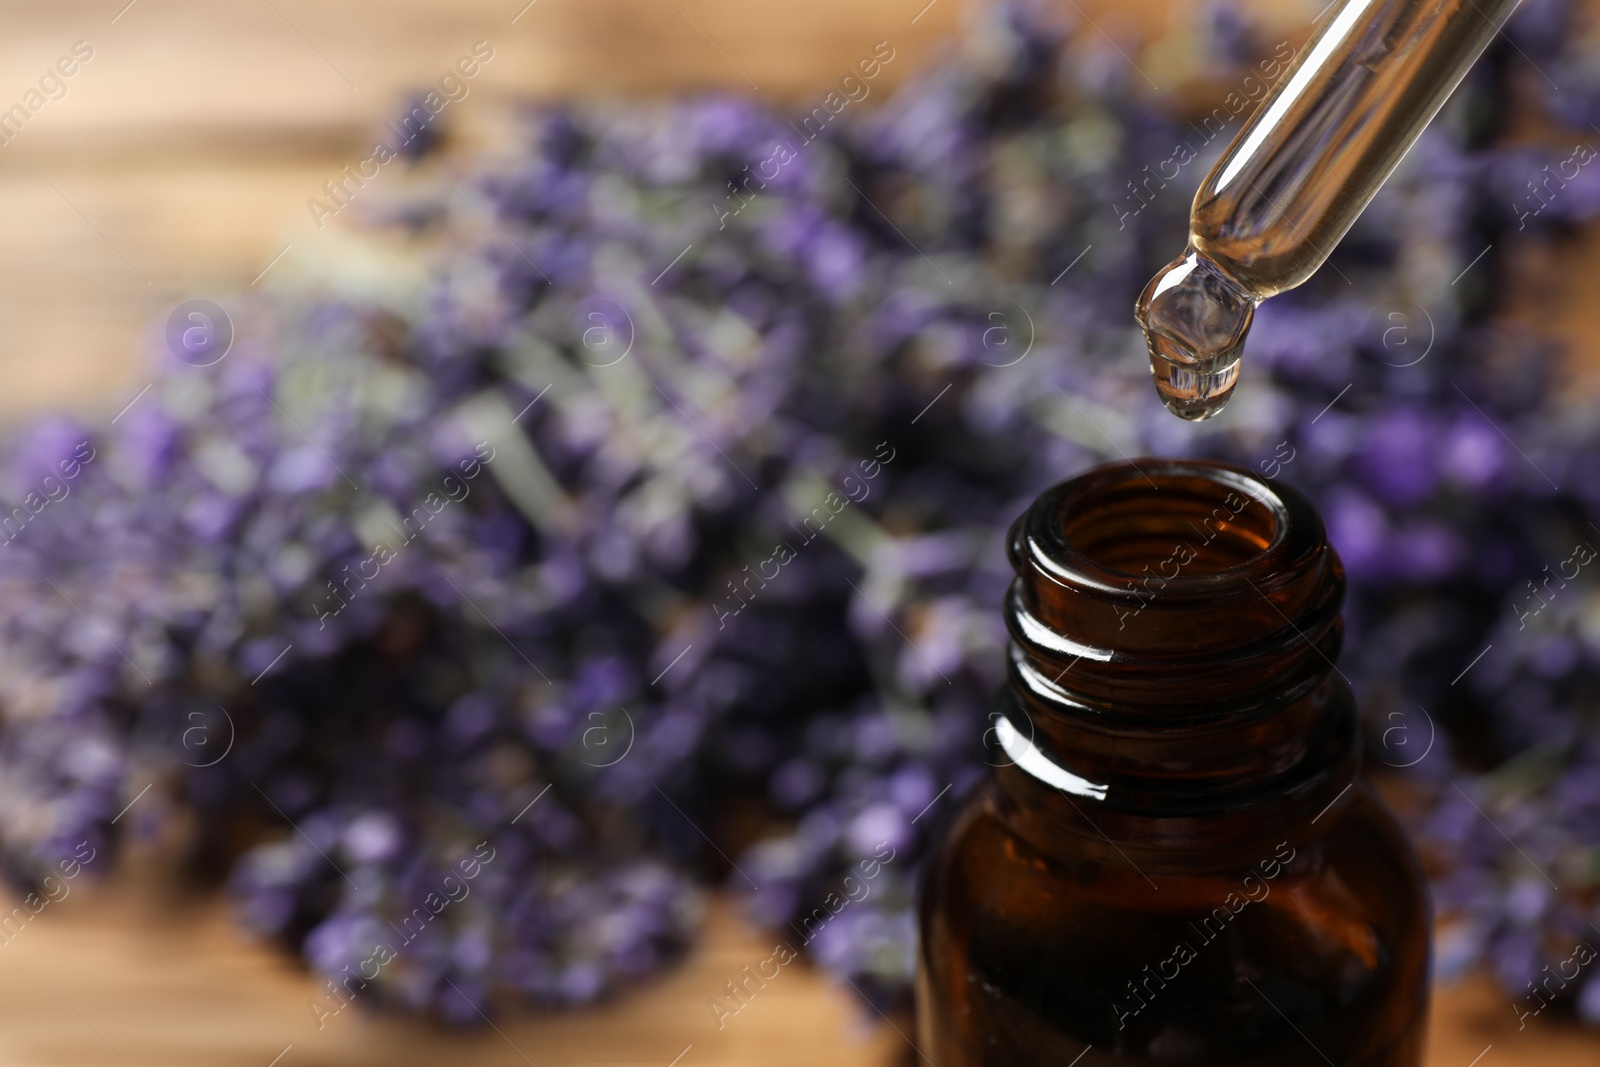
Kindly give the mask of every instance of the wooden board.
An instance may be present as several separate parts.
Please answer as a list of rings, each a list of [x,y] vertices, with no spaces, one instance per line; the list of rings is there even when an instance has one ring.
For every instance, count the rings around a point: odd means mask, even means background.
[[[744,967],[769,957],[774,944],[737,918],[732,901],[719,901],[711,908],[705,936],[688,960],[655,982],[595,1011],[510,1021],[462,1034],[358,1011],[359,1001],[320,1028],[309,1004],[319,994],[318,985],[285,954],[247,939],[230,920],[223,902],[173,885],[156,859],[128,863],[109,883],[94,887],[81,877],[65,900],[49,905],[0,948],[0,1065],[266,1067],[282,1054],[275,1067],[405,1067],[451,1063],[492,1067],[596,1065],[647,1067],[897,1067],[924,1062],[912,1048],[908,1021],[881,1019],[847,986],[834,985],[802,962],[786,966],[735,1015],[717,1020],[708,1003]],[[1510,1000],[1482,978],[1440,994],[1433,1014],[1427,1067],[1592,1067],[1600,1053],[1600,1037],[1571,1025],[1541,1019],[1520,1032]]]
[[[148,865],[146,871],[125,871],[108,885],[90,887],[81,877],[65,900],[50,904],[0,948],[0,1065],[265,1067],[282,1053],[277,1067],[404,1067],[411,1064],[554,1065],[641,1065],[695,1067],[728,1065],[890,1064],[902,1043],[890,1026],[873,1026],[850,1000],[798,965],[790,965],[719,1028],[708,1004],[725,983],[771,954],[773,945],[743,929],[724,905],[712,909],[705,939],[687,962],[644,991],[593,1011],[451,1033],[419,1023],[373,1017],[359,1009],[359,996],[345,1012],[322,1020],[308,1007],[321,991],[284,953],[244,938],[220,901],[174,887]]]

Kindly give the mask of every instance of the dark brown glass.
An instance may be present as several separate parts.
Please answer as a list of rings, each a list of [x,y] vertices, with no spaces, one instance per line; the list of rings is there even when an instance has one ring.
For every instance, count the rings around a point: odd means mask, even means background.
[[[1429,909],[1419,863],[1393,816],[1358,778],[1359,746],[1353,695],[1335,666],[1341,643],[1342,566],[1315,511],[1300,494],[1238,468],[1198,462],[1143,460],[1100,468],[1045,492],[1011,530],[1009,552],[1017,576],[1008,594],[1009,674],[994,716],[997,768],[964,804],[926,869],[919,916],[918,1049],[935,1067],[1166,1064],[1410,1067],[1421,1062],[1430,964]]]

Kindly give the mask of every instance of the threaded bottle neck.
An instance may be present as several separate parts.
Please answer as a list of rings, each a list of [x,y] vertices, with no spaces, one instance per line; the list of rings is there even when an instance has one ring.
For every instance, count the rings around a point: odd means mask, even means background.
[[[1037,800],[1042,785],[1109,814],[1185,820],[1274,804],[1321,797],[1330,778],[1347,785],[1355,760],[1354,709],[1334,664],[1340,648],[1343,571],[1319,517],[1302,495],[1239,468],[1197,461],[1143,460],[1099,468],[1045,492],[1011,529],[1009,552],[1016,574],[1005,611],[1012,640],[1001,731],[1010,764],[999,777]],[[1041,758],[1070,777],[1055,785]]]

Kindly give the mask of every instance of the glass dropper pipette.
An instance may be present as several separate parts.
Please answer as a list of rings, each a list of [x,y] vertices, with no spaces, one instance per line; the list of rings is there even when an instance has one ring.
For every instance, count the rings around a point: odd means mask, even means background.
[[[1279,83],[1232,142],[1198,190],[1192,205],[1188,249],[1154,276],[1139,298],[1135,314],[1146,338],[1155,384],[1166,407],[1183,418],[1200,421],[1221,411],[1238,380],[1242,348],[1258,303],[1306,281],[1321,265],[1517,6],[1518,0],[1337,0]]]

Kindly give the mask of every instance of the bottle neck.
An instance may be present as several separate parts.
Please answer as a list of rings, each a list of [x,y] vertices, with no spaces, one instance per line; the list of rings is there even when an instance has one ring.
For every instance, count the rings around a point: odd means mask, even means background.
[[[1355,775],[1358,755],[1354,702],[1335,664],[1341,642],[1342,567],[1315,512],[1299,494],[1234,467],[1205,463],[1148,460],[1098,469],[1044,493],[1012,528],[1008,553],[1016,573],[1005,612],[1011,636],[1007,683],[994,708],[999,787],[1020,817],[1043,826],[1061,824],[1093,837],[1165,848],[1212,848],[1229,841],[1258,840],[1311,820],[1340,797]]]

